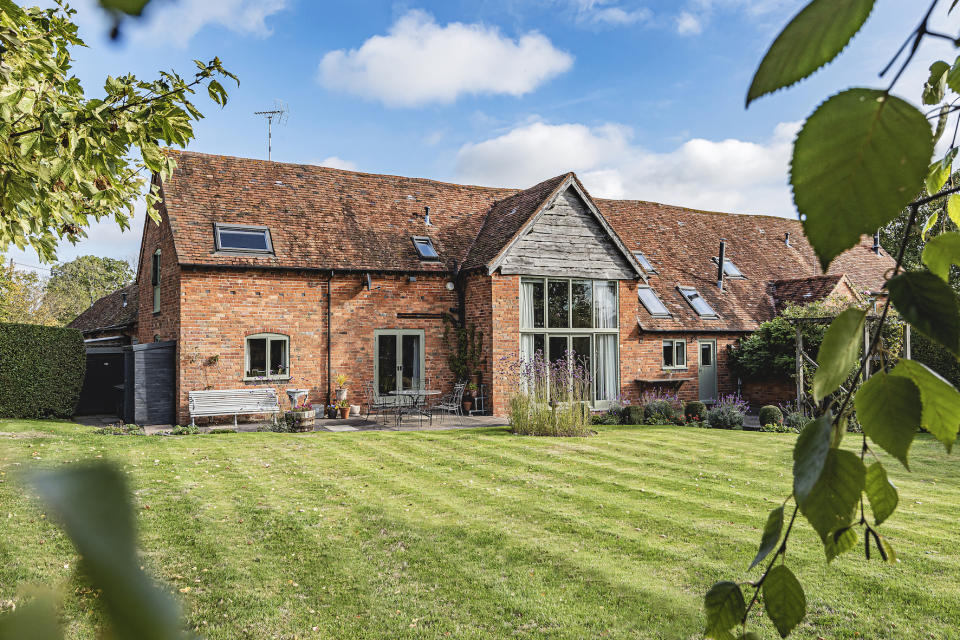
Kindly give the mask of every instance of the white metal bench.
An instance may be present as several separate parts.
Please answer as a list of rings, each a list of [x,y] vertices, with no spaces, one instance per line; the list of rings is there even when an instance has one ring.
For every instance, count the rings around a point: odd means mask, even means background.
[[[237,415],[275,413],[280,411],[279,401],[275,390],[270,388],[262,389],[189,391],[189,412],[191,419],[191,425],[195,424],[195,418],[200,417],[233,415],[235,427],[237,423]]]

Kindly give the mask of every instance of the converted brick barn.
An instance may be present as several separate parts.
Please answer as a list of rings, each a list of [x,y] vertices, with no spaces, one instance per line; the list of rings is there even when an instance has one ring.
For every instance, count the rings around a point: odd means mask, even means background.
[[[347,374],[356,399],[363,382],[374,382],[382,394],[416,385],[448,390],[453,383],[443,339],[445,315],[476,327],[483,336],[482,379],[491,412],[505,415],[510,389],[505,379],[509,363],[540,350],[551,360],[570,350],[586,359],[592,372],[591,402],[598,410],[617,397],[636,399],[648,387],[675,387],[683,398],[709,401],[739,388],[726,366],[726,347],[773,315],[782,299],[813,300],[837,293],[855,297],[878,291],[893,261],[868,238],[835,261],[828,275],[821,271],[798,222],[776,217],[711,213],[641,201],[593,199],[572,172],[522,190],[460,185],[427,180],[186,152],[171,152],[178,165],[171,178],[161,184],[160,224],[148,219],[144,227],[137,280],[139,308],[138,342],[173,341],[176,345],[176,420],[187,422],[189,391],[264,386],[310,388],[313,402],[330,401],[333,375]]]

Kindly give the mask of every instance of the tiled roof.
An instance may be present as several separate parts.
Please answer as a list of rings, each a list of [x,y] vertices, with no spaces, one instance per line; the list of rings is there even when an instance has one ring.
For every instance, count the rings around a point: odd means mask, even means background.
[[[77,329],[84,333],[88,333],[110,329],[124,329],[137,322],[138,306],[138,285],[134,283],[100,298],[68,324],[68,327]],[[123,297],[125,293],[127,297],[127,305],[123,306]]]
[[[180,263],[190,264],[380,271],[454,271],[458,265],[467,269],[488,266],[540,208],[572,174],[557,176],[524,190],[467,186],[422,179],[370,174],[328,168],[174,151],[170,151],[179,166],[161,187]],[[638,321],[645,330],[751,331],[775,312],[768,282],[824,276],[798,221],[769,216],[722,214],[641,201],[594,199],[598,209],[630,251],[642,250],[658,271],[649,281],[673,316],[653,319],[638,302]],[[856,291],[879,291],[893,262],[889,256],[872,252],[872,239],[865,236],[859,245],[835,259],[829,274],[846,274]],[[276,254],[260,256],[230,255],[214,251],[214,222],[268,225]],[[716,283],[719,239],[726,239],[726,255],[746,277],[742,279],[727,278],[722,293]],[[719,315],[716,319],[697,316],[677,290],[677,286],[694,286]],[[420,262],[410,237],[429,236],[440,254],[441,262]],[[429,205],[431,226],[425,224],[424,207]]]
[[[642,250],[659,273],[648,280],[673,316],[668,318],[653,318],[641,304],[638,309],[638,320],[642,328],[649,330],[719,330],[750,331],[773,314],[774,306],[767,285],[768,281],[802,278],[823,275],[810,245],[803,234],[800,221],[770,216],[728,214],[695,210],[649,202],[597,199],[597,205],[631,250]],[[885,253],[878,256],[871,250],[872,238],[865,236],[860,244],[836,259],[829,270],[835,275],[850,269],[848,277],[855,289],[875,291],[882,287],[885,273],[894,263]],[[714,319],[702,318],[693,311],[677,290],[677,285],[694,287],[719,315]],[[745,275],[743,279],[725,278],[723,292],[717,286],[717,258],[721,239],[726,240],[726,257]],[[789,247],[785,241],[787,232],[790,236]]]
[[[778,311],[789,305],[801,305],[825,299],[832,294],[844,276],[835,274],[833,275],[814,276],[803,278],[774,280],[771,284],[771,293],[775,306]]]

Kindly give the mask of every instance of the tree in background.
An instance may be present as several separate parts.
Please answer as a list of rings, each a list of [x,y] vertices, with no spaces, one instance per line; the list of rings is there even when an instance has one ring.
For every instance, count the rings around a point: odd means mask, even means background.
[[[0,255],[0,322],[52,325],[57,322],[43,305],[45,292],[44,280],[36,273],[16,269],[12,261],[7,262],[4,256]]]
[[[168,177],[176,163],[162,152],[160,145],[186,146],[194,136],[193,123],[204,116],[188,98],[197,86],[205,86],[212,100],[223,107],[228,95],[216,78],[236,77],[224,69],[218,57],[208,62],[196,61],[197,71],[186,79],[173,71],[161,71],[157,80],[143,81],[130,74],[105,79],[102,97],[89,99],[77,76],[71,75],[72,48],[85,46],[72,19],[75,12],[60,0],[52,8],[21,8],[10,0],[0,0],[0,211],[0,253],[12,244],[19,248],[32,247],[44,261],[55,260],[55,249],[60,240],[78,241],[93,221],[111,217],[123,229],[128,228],[136,200],[143,194],[150,173]],[[102,5],[114,11],[138,14],[146,3],[142,0],[101,0]],[[147,212],[155,218],[156,185],[146,191]]]
[[[46,285],[42,306],[51,317],[61,326],[69,323],[98,299],[131,283],[134,277],[134,271],[129,263],[122,260],[86,255],[53,267]]]

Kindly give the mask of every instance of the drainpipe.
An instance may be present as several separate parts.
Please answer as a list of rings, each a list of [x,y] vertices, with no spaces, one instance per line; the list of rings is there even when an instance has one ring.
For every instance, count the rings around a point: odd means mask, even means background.
[[[331,405],[331,338],[332,326],[331,328],[332,314],[331,282],[333,277],[333,270],[328,275],[326,283],[326,303],[327,309],[326,346],[327,374],[326,405]]]
[[[724,276],[725,248],[725,239],[720,239],[718,267],[717,284],[718,288],[723,292]]]

